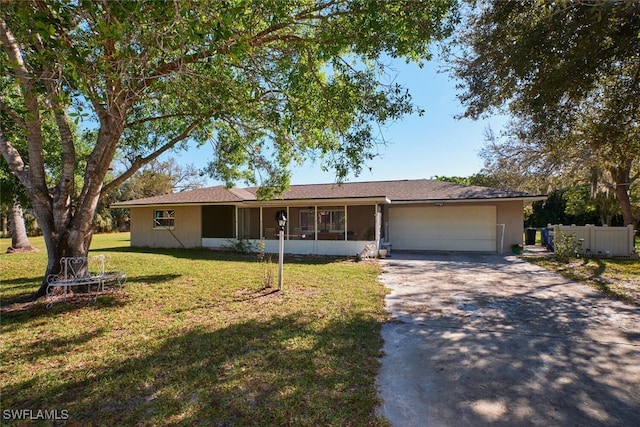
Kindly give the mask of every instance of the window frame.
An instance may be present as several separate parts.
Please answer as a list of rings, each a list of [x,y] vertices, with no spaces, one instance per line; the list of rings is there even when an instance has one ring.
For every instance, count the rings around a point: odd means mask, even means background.
[[[173,230],[175,227],[175,209],[154,209],[153,224],[153,230]],[[164,221],[169,221],[171,225],[166,225]],[[160,217],[157,213],[161,213]],[[158,222],[162,220],[162,223]]]
[[[342,233],[346,232],[346,210],[342,207],[335,207],[321,208],[319,207],[317,211],[317,218],[318,230],[319,232]]]

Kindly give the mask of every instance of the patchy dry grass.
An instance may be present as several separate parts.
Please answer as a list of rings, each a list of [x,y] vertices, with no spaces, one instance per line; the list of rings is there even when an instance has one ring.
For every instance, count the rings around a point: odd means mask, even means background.
[[[532,258],[524,258],[547,269],[553,270],[572,280],[582,282],[602,291],[612,297],[640,305],[640,260],[593,259],[576,259],[567,263],[559,262],[551,258]]]
[[[380,270],[377,264],[330,259],[286,259],[284,293],[263,286],[264,267],[254,257],[203,250],[146,250],[129,248],[129,234],[95,235],[91,252],[107,255],[108,269],[125,271],[129,279],[122,292],[112,291],[99,296],[96,304],[80,297],[57,303],[48,311],[43,301],[18,304],[11,303],[36,290],[46,266],[46,255],[41,239],[31,238],[32,244],[40,248],[39,254],[0,254],[0,289],[2,300],[2,340],[0,369],[2,409],[67,410],[70,425],[386,425],[373,413],[377,403],[375,380],[382,343],[379,330],[385,318],[383,286],[376,280]]]

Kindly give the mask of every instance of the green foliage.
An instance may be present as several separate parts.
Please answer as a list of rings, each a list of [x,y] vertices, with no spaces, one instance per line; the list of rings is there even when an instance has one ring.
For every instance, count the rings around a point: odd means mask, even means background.
[[[449,177],[445,176],[435,176],[435,179],[439,181],[457,183],[457,184],[466,185],[471,185],[471,181],[470,177],[463,177],[453,176]]]
[[[110,201],[123,201],[156,196],[180,191],[189,190],[202,187],[204,182],[197,170],[192,165],[182,166],[175,163],[175,160],[171,159],[162,162],[153,160],[138,171],[126,182],[116,190],[111,193]]]
[[[549,224],[570,224],[583,225],[587,224],[602,225],[596,211],[595,203],[590,197],[587,190],[585,191],[584,187],[572,187],[560,190],[554,190],[549,193],[546,201],[533,202],[533,208],[532,212],[525,221],[525,225],[529,227],[545,227]]]
[[[504,187],[504,183],[499,182],[499,180],[495,177],[491,175],[483,173],[478,173],[472,175],[468,177],[462,177],[454,176],[450,177],[444,176],[435,176],[435,179],[439,181],[451,182],[463,185],[472,186],[481,186],[488,187],[509,189],[508,187]]]
[[[554,257],[558,262],[562,262],[564,263],[569,262],[570,259],[578,257],[580,253],[581,241],[577,239],[575,233],[564,233],[558,230],[554,235]]]
[[[101,233],[110,232],[114,230],[114,223],[113,219],[108,211],[106,210],[101,213],[97,212],[94,221],[94,225],[97,232]]]
[[[599,187],[605,187],[618,198],[625,223],[632,224],[640,211],[629,199],[630,187],[637,181],[640,161],[640,91],[637,71],[640,67],[640,52],[638,46],[640,3],[619,1],[605,2],[520,2],[495,0],[475,3],[469,7],[465,24],[457,37],[458,56],[451,58],[456,75],[462,82],[460,99],[466,106],[465,117],[477,117],[507,108],[513,119],[500,140],[491,142],[484,154],[489,171],[499,172],[508,171],[529,181],[536,180],[539,184],[560,179],[566,187],[577,183],[592,184],[595,178]]]
[[[247,239],[239,238],[234,239],[228,239],[224,247],[225,249],[238,254],[247,254],[251,253],[255,251],[253,244]]]

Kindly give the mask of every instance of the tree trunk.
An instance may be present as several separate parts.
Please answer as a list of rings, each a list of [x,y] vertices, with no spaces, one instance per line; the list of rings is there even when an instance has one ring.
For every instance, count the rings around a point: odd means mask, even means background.
[[[60,262],[63,257],[87,257],[92,237],[92,229],[90,226],[87,231],[83,232],[77,229],[69,228],[56,233],[50,233],[45,238],[45,243],[48,249],[48,262],[44,277],[40,287],[37,293],[38,296],[44,296],[48,285],[47,278],[51,275],[55,275],[61,273],[61,264]]]
[[[8,236],[8,225],[7,218],[4,212],[2,214],[2,221],[1,219],[2,225],[2,237],[4,238]]]
[[[622,184],[616,184],[616,193],[620,203],[623,217],[624,225],[634,225],[634,229],[637,225],[632,211],[630,200],[626,185]]]
[[[6,252],[28,252],[36,250],[30,243],[27,235],[22,208],[19,202],[15,199],[12,209],[12,242],[11,246]]]
[[[113,158],[116,146],[122,132],[124,119],[119,121],[103,124],[100,129],[96,145],[87,163],[84,185],[72,208],[71,195],[72,189],[71,180],[62,180],[45,203],[34,202],[34,208],[37,220],[42,218],[45,225],[41,225],[48,254],[48,263],[42,283],[37,295],[44,296],[48,285],[47,279],[50,275],[59,273],[61,269],[60,260],[64,257],[87,257],[93,233],[93,223],[97,206],[101,195],[102,185],[110,163]],[[94,159],[108,159],[98,161]]]
[[[615,192],[618,199],[619,200],[625,226],[632,225],[637,229],[637,220],[634,216],[632,210],[631,203],[628,191],[631,183],[630,164],[629,167],[623,167],[613,168],[611,171],[615,184]]]

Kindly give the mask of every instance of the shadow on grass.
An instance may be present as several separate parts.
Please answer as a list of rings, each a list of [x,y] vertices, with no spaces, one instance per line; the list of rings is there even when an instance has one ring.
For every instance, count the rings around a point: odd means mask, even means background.
[[[607,268],[606,264],[601,260],[600,259],[596,259],[594,260],[597,266],[597,268],[593,270],[593,272],[591,276],[591,279],[596,280],[600,280],[601,277],[605,272]],[[590,261],[586,258],[583,262],[583,266],[587,265]]]
[[[129,275],[126,282],[130,284],[136,282],[148,284],[157,284],[169,282],[182,276],[179,274],[157,274],[153,275],[149,275],[137,276]]]
[[[47,308],[48,300],[45,298],[34,298],[34,294],[27,295],[25,298],[8,301],[3,301],[0,311],[2,318],[0,325],[0,329],[4,334],[19,327],[24,323],[32,321],[38,318],[45,318],[65,313],[69,313],[81,310],[90,309],[105,309],[118,307],[122,307],[128,303],[125,295],[121,293],[112,293],[110,290],[99,293],[97,299],[94,294],[83,293],[72,295],[65,301],[58,297],[50,308]]]
[[[87,425],[270,425],[379,425],[374,413],[376,401],[374,380],[381,343],[378,321],[357,316],[343,318],[329,322],[320,330],[302,313],[263,321],[251,320],[216,330],[193,329],[148,347],[111,349],[114,354],[129,353],[132,357],[106,355],[89,369],[80,369],[76,373],[56,370],[45,374],[48,380],[38,383],[38,375],[16,384],[4,385],[3,406],[7,408],[55,408],[67,410],[72,424]],[[80,344],[96,338],[103,332],[98,330],[91,334],[78,336],[62,342],[49,341],[44,345],[49,350],[59,344],[67,351],[73,351],[74,342]],[[33,356],[40,354],[45,350],[38,350]]]
[[[608,267],[606,262],[600,259],[584,259],[581,267],[588,271],[584,276],[578,272],[568,271],[564,274],[568,277],[578,281],[582,281],[586,279],[588,283],[608,296],[620,300],[637,305],[640,305],[639,301],[635,299],[631,296],[618,288],[612,287],[610,279],[607,279],[605,275]],[[590,261],[596,263],[595,268],[589,268]],[[611,260],[607,262],[616,262]],[[625,260],[621,262],[627,262]]]
[[[4,308],[11,305],[34,302],[40,297],[37,293],[42,283],[42,276],[35,276],[33,277],[26,277],[7,280],[3,279],[0,288],[1,295],[0,300],[0,307]]]
[[[0,304],[3,313],[16,310],[15,305],[21,305],[20,311],[30,308],[27,303],[36,303],[40,298],[36,293],[41,283],[33,283],[42,279],[37,277],[29,279],[30,278],[17,279],[3,282],[2,291],[14,289],[25,288],[24,292],[7,298],[2,298]],[[128,284],[138,282],[148,284],[158,284],[171,281],[182,276],[178,274],[156,274],[158,275],[128,276]],[[79,293],[80,297],[85,299],[90,296]],[[11,284],[12,282],[16,284],[13,286],[4,286],[8,283]],[[26,284],[25,281],[32,281]]]
[[[35,283],[38,287],[42,280],[42,275],[39,276],[17,278],[8,280],[4,279],[2,281],[2,289],[4,290],[19,289],[28,286],[32,289]]]
[[[99,328],[93,331],[80,333],[76,335],[69,337],[44,338],[39,341],[37,346],[33,346],[27,351],[23,355],[27,360],[36,362],[41,357],[49,357],[73,352],[77,347],[83,345],[104,334],[104,328]]]
[[[530,258],[526,260],[531,263],[556,272],[564,277],[573,281],[584,283],[602,292],[609,297],[639,306],[640,302],[633,293],[629,293],[622,288],[614,286],[612,288],[612,279],[607,277],[608,264],[624,265],[634,263],[638,261],[622,260],[606,260],[590,258],[585,258],[580,262],[576,264],[577,268],[567,263],[561,263],[540,258]],[[629,272],[628,275],[632,277],[634,273]],[[595,266],[590,265],[591,262],[595,263]]]
[[[29,285],[28,289],[24,289],[24,292],[13,295],[9,297],[2,297],[0,300],[0,309],[3,314],[8,311],[12,311],[16,310],[16,307],[20,306],[22,311],[26,307],[37,302],[41,297],[37,291],[40,285],[39,284],[35,286]]]

